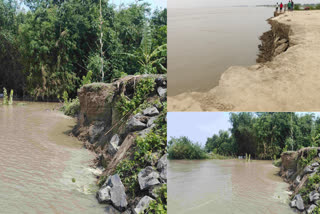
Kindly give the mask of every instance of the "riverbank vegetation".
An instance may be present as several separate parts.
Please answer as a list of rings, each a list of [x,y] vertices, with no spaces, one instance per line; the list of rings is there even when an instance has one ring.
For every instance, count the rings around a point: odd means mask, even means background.
[[[160,9],[152,10],[149,4],[143,1],[131,1],[134,3],[127,5],[114,5],[106,0],[87,0],[51,1],[45,0],[35,1],[25,0],[21,2],[12,0],[0,0],[0,73],[1,77],[0,88],[6,87],[14,90],[16,96],[42,100],[59,100],[66,92],[71,99],[76,97],[77,90],[82,84],[82,80],[91,72],[90,78],[92,82],[110,82],[126,75],[152,73],[166,73],[167,59],[166,49],[167,37],[167,9]]]
[[[212,157],[223,157],[227,156],[231,157],[246,156],[256,159],[260,159],[277,160],[280,156],[282,152],[289,151],[295,151],[305,147],[320,146],[320,118],[311,113],[303,114],[286,112],[252,113],[243,112],[241,113],[230,113],[229,120],[232,127],[228,130],[221,130],[216,134],[208,138],[204,147],[193,143],[185,137],[171,139],[168,143],[168,149],[169,157],[173,159],[200,159],[208,157],[209,153]]]

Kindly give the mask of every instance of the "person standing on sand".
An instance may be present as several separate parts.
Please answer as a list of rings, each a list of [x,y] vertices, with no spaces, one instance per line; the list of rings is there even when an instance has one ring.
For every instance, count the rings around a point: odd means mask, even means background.
[[[278,8],[279,6],[277,1],[275,8],[276,6],[276,12],[278,12]]]
[[[284,4],[284,12],[286,12],[287,8],[287,4]]]
[[[288,11],[292,10],[291,9],[291,2],[289,0],[288,5]]]
[[[280,14],[282,11],[283,5],[281,1],[280,6]]]

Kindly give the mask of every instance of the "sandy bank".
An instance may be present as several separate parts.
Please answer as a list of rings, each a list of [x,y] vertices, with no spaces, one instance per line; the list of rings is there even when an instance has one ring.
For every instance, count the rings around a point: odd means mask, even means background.
[[[233,66],[223,73],[218,86],[205,93],[194,92],[190,93],[185,93],[172,97],[168,97],[168,110],[171,111],[319,111],[320,109],[320,48],[320,11],[294,11],[271,19],[270,23],[273,27],[277,25],[288,28],[287,35],[289,48],[285,51],[274,57],[269,62],[261,63],[248,67]],[[276,34],[280,32],[273,32]]]

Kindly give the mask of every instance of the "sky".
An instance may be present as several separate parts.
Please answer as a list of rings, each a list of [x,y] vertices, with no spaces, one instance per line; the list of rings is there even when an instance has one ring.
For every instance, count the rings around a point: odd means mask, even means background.
[[[167,119],[168,124],[167,133],[168,138],[173,137],[187,136],[192,141],[200,143],[201,145],[205,145],[207,138],[212,136],[214,133],[218,133],[220,129],[224,130],[228,130],[232,126],[229,122],[229,112],[168,112]]]
[[[186,136],[194,142],[197,142],[204,146],[208,137],[211,137],[219,132],[219,130],[228,130],[232,127],[229,121],[229,112],[168,112],[167,119],[168,126],[167,131],[168,141],[172,137]],[[320,116],[320,112],[316,112],[315,115],[319,117]],[[300,114],[306,114],[306,112],[301,112]]]
[[[166,8],[167,6],[167,0],[143,0],[143,2],[147,2],[150,3],[152,8],[154,9],[158,7],[159,8]],[[110,0],[108,1],[117,5],[119,5],[123,3],[127,5],[131,3],[133,3],[137,1],[135,0]]]

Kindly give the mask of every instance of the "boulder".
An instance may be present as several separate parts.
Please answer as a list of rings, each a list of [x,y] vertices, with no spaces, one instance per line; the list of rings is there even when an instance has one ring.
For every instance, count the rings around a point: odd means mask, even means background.
[[[111,199],[110,190],[111,188],[109,186],[105,186],[103,187],[97,192],[96,197],[99,203],[106,203],[110,201]]]
[[[310,206],[307,210],[307,213],[310,214],[313,212],[313,211],[317,206],[313,204],[311,205]]]
[[[157,166],[158,171],[160,171],[160,179],[164,180],[165,182],[167,179],[167,154],[164,154],[159,160]]]
[[[157,77],[155,80],[155,81],[157,84],[157,86],[166,86],[167,84],[167,80],[165,76],[159,76],[161,77]]]
[[[311,202],[312,202],[316,201],[320,199],[320,195],[317,191],[313,191],[309,193],[309,198]]]
[[[158,118],[158,116],[154,116],[156,117],[152,117],[148,120],[147,125],[147,127],[151,127],[155,122]]]
[[[120,139],[118,135],[116,133],[111,139],[108,145],[108,153],[112,155],[113,155],[118,151]]]
[[[144,211],[148,208],[151,201],[154,201],[154,199],[152,199],[152,198],[148,196],[144,196],[139,202],[135,208],[134,211],[135,214],[139,214],[144,213]]]
[[[296,207],[299,211],[303,211],[304,209],[304,203],[302,198],[300,194],[297,194],[294,198],[296,201]]]
[[[138,133],[140,137],[141,136],[142,138],[146,137],[147,134],[150,133],[155,126],[155,124],[154,124],[149,127],[145,129],[144,129]]]
[[[301,181],[301,177],[302,176],[298,175],[295,180],[294,183],[295,186],[298,186]]]
[[[158,196],[158,192],[157,194],[158,189],[162,187],[162,185],[157,185],[153,186],[153,187],[149,189],[149,195],[153,197],[153,198],[157,198]]]
[[[317,162],[315,162],[310,165],[313,167],[318,167],[319,165],[319,163]]]
[[[114,174],[116,175],[109,176],[105,183],[102,187],[98,192],[97,194],[97,198],[103,193],[104,198],[103,202],[111,202],[113,206],[117,209],[121,211],[125,210],[128,204],[126,198],[125,189],[118,174]],[[97,199],[101,204],[101,200]]]
[[[141,191],[142,190],[148,189],[151,187],[155,185],[160,184],[159,179],[158,181],[159,175],[160,174],[156,171],[150,166],[148,166],[140,171],[138,175],[138,179]]]
[[[290,207],[293,208],[297,207],[296,206],[296,200],[292,200],[290,203]]]
[[[145,108],[147,109],[143,110],[143,113],[142,111],[143,115],[148,116],[154,116],[159,114],[159,112],[157,108],[155,107],[148,107],[150,108]]]
[[[144,129],[148,126],[146,124],[141,122],[141,121],[134,117],[133,117],[128,121],[127,125],[127,129],[132,132],[133,131],[139,131]]]
[[[89,131],[89,139],[90,143],[94,143],[100,136],[104,130],[105,126],[105,123],[100,121],[101,122],[96,122],[92,125],[90,126]]]
[[[305,167],[303,171],[303,175],[312,173],[314,171],[310,165],[309,165]]]
[[[157,89],[158,95],[162,98],[166,97],[167,93],[167,89],[162,87],[158,87]]]

